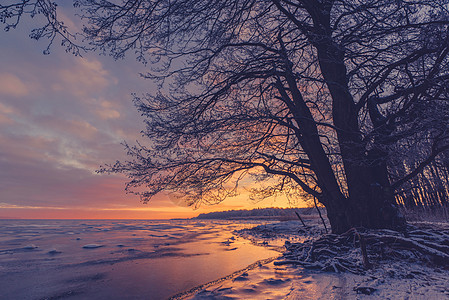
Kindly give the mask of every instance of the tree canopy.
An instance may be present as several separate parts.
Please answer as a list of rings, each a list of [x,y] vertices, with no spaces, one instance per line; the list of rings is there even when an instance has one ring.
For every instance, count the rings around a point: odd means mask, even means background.
[[[216,203],[235,193],[247,174],[257,181],[270,183],[255,192],[261,198],[281,192],[307,194],[326,206],[333,232],[340,233],[356,226],[401,229],[405,222],[396,209],[395,193],[449,148],[449,56],[449,0],[339,0],[141,0],[123,1],[81,0],[73,1],[85,23],[82,35],[87,43],[78,45],[57,18],[54,0],[35,0],[0,6],[0,21],[13,28],[25,12],[44,14],[46,18],[45,26],[33,32],[33,38],[48,37],[53,41],[58,35],[72,53],[87,48],[99,50],[121,59],[128,52],[134,52],[139,60],[148,65],[146,77],[159,83],[160,89],[134,98],[135,105],[145,118],[144,142],[126,146],[130,160],[106,166],[100,171],[124,173],[130,178],[127,190],[141,195],[144,202],[163,190],[180,194],[190,206],[200,202]]]

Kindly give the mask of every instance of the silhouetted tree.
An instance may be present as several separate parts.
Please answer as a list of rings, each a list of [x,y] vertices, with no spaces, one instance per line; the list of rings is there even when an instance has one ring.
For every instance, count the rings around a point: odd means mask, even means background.
[[[353,227],[402,229],[405,224],[395,205],[395,192],[417,175],[449,147],[448,139],[449,25],[448,0],[219,0],[139,0],[125,1],[79,0],[73,3],[81,9],[86,25],[83,32],[91,47],[121,58],[129,51],[135,52],[139,60],[149,65],[150,71],[145,76],[160,83],[160,91],[134,98],[136,106],[145,118],[146,128],[143,132],[149,143],[126,146],[131,161],[104,167],[100,171],[126,173],[130,179],[126,189],[141,195],[144,201],[164,190],[182,194],[187,203],[218,202],[235,193],[246,174],[271,183],[258,194],[267,197],[283,190],[300,190],[314,197],[326,207],[333,232],[342,233]],[[0,5],[0,20],[14,24],[27,8],[52,6],[52,1],[21,1],[18,6]],[[50,37],[61,35],[64,40],[71,40],[56,22],[57,18],[50,17],[46,31]],[[392,172],[406,159],[412,163],[402,172]],[[37,10],[47,16],[52,13]],[[137,191],[143,185],[145,192]]]

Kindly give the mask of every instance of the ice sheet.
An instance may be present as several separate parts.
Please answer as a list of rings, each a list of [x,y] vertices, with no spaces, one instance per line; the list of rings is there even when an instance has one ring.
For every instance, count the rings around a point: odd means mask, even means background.
[[[175,220],[161,221],[127,220],[0,220],[0,294],[2,299],[47,299],[165,299],[172,295],[239,270],[258,260],[278,255],[279,253],[265,247],[256,246],[246,239],[232,235],[234,230],[255,226],[250,222]]]

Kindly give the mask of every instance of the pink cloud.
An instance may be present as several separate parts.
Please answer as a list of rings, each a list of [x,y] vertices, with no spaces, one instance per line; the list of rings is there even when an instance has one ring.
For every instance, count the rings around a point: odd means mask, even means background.
[[[116,119],[120,117],[120,113],[117,109],[118,105],[113,103],[113,102],[108,101],[105,100],[101,101],[100,106],[96,111],[97,115],[102,119],[104,120],[111,119]]]
[[[102,64],[99,60],[82,58],[77,57],[73,59],[73,65],[65,67],[66,68],[56,70],[57,79],[51,86],[53,91],[58,92],[63,92],[72,94],[78,97],[87,97],[94,92],[98,92],[112,84],[116,84],[118,80],[113,77],[111,77],[108,71],[104,69]]]
[[[97,128],[87,121],[82,119],[76,120],[69,120],[60,118],[56,116],[45,116],[43,117],[36,118],[35,122],[44,128],[47,132],[49,131],[58,132],[62,134],[84,140],[92,140],[96,138],[99,131]]]
[[[0,95],[4,95],[8,96],[15,97],[15,98],[25,96],[29,94],[29,89],[27,88],[27,84],[22,81],[21,79],[14,75],[9,73],[0,73]]]

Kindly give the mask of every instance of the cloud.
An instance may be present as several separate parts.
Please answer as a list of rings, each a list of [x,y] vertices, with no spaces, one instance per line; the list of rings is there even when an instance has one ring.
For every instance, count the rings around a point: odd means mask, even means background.
[[[57,116],[42,116],[34,120],[35,124],[40,126],[48,132],[58,133],[58,135],[62,136],[66,136],[73,140],[74,138],[84,140],[86,141],[96,139],[99,130],[97,128],[87,121],[82,119],[75,120],[71,120],[63,119]]]
[[[12,124],[13,122],[14,121],[7,116],[0,113],[0,124],[4,125],[7,124]]]
[[[15,113],[15,109],[8,105],[4,104],[0,102],[0,112],[4,114],[11,114]]]
[[[120,114],[115,108],[117,105],[109,101],[104,100],[102,101],[101,102],[100,107],[96,112],[99,117],[104,120],[111,119],[116,119],[120,117]]]
[[[14,114],[15,112],[14,108],[0,102],[0,124],[3,124],[3,126],[12,124],[15,122],[11,119],[10,115]]]
[[[111,84],[117,84],[117,79],[110,76],[109,72],[105,70],[101,62],[95,59],[80,58],[78,57],[73,60],[74,64],[63,69],[56,70],[57,80],[50,86],[54,92],[62,92],[71,94],[78,97],[85,97],[102,90],[109,86]]]
[[[123,198],[127,198],[123,190],[125,179],[121,176],[106,176],[98,175],[86,169],[77,167],[63,162],[64,157],[61,155],[57,140],[46,139],[41,137],[4,138],[0,139],[0,144],[5,145],[0,152],[0,201],[20,206],[79,207],[92,207],[107,206],[113,203],[126,203]],[[132,204],[136,204],[136,198]]]
[[[13,74],[7,73],[0,73],[0,95],[15,97],[16,98],[28,95],[29,94],[29,90],[26,84],[19,78]]]

